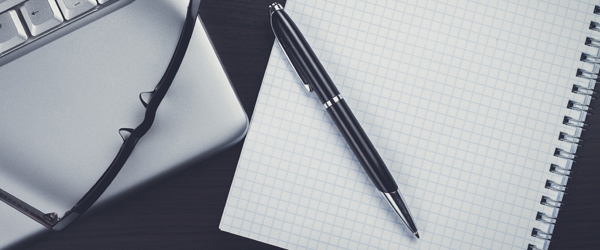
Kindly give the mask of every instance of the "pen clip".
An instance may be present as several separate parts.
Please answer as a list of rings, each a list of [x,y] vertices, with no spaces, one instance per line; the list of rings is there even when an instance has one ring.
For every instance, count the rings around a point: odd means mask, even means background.
[[[313,90],[311,86],[308,83],[304,82],[304,81],[300,75],[300,73],[294,66],[294,64],[291,59],[283,48],[281,44],[278,39],[279,46],[282,48],[283,53],[286,57],[290,63],[291,66],[294,70],[298,76],[298,77],[305,88],[308,92],[313,92]]]
[[[298,71],[294,65],[293,59],[287,54],[285,49],[273,27],[272,18],[273,17],[270,18],[271,22],[271,26],[274,36],[275,34],[275,39],[279,45],[283,53],[288,60],[291,66],[298,76],[298,77],[308,92],[313,92],[313,88],[307,83],[304,81],[300,71]],[[271,14],[272,16],[275,11],[283,10],[283,8],[280,4],[275,2],[269,6],[270,16]]]

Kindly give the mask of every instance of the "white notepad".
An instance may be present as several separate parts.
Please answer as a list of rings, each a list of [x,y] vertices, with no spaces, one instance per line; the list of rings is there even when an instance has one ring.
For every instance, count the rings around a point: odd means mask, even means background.
[[[560,184],[566,185],[567,177],[550,171],[551,163],[570,170],[577,139],[566,142],[558,140],[561,132],[577,137],[581,132],[577,120],[585,120],[585,110],[591,98],[585,94],[572,92],[573,86],[593,87],[595,81],[576,76],[577,68],[596,73],[593,64],[579,60],[582,52],[597,55],[598,49],[584,44],[587,37],[600,37],[600,32],[590,29],[590,22],[600,18],[594,11],[594,4],[580,1],[487,1],[479,2],[417,1],[308,1],[287,1],[285,9],[299,27],[387,164],[415,219],[421,239],[416,239],[396,216],[365,173],[316,96],[306,91],[276,43],[273,48],[245,143],[220,225],[222,230],[285,248],[298,249],[524,249],[547,248],[556,216],[562,195]],[[558,183],[547,188],[548,180]],[[568,109],[569,101],[576,106]],[[564,124],[566,116],[573,118]],[[548,217],[538,218],[542,212]]]

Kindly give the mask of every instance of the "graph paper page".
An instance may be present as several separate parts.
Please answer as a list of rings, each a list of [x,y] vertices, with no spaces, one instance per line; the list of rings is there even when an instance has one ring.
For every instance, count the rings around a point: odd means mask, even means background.
[[[596,17],[593,4],[574,1],[482,1],[478,2],[422,1],[308,1],[287,1],[285,9],[303,33],[389,168],[415,219],[421,239],[416,239],[397,217],[369,179],[317,97],[306,91],[276,43],[273,48],[248,133],[220,225],[221,230],[289,249],[527,249],[529,243],[544,249],[548,242],[531,236],[533,227],[547,232],[553,229],[535,218],[538,211],[554,217],[558,211],[539,203],[543,195],[558,200],[561,193],[544,188],[547,179],[565,183],[561,177],[548,171],[550,164],[568,165],[569,161],[553,156],[556,147],[571,150],[573,145],[558,140],[559,132],[578,133],[575,129],[562,124],[564,116],[580,117],[581,113],[566,108],[568,100],[586,101],[571,91],[573,84],[588,84],[575,76],[577,68],[592,70],[586,63],[578,61],[582,51],[595,54],[597,50],[583,44],[585,37],[596,35],[587,27]]]

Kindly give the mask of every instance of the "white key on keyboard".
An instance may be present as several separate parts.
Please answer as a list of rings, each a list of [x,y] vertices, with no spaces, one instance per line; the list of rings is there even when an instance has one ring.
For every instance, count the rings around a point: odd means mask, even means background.
[[[65,19],[70,20],[90,10],[96,6],[97,4],[96,0],[57,0],[59,6],[65,18]]]
[[[15,10],[11,10],[4,13],[0,14],[0,54],[22,43],[27,40],[27,35],[23,27]]]
[[[16,5],[20,3],[26,1],[24,0],[0,0],[0,12],[3,12]]]
[[[57,26],[64,21],[59,9],[54,0],[30,0],[24,4],[21,8],[21,12],[32,36],[36,36],[52,28]]]

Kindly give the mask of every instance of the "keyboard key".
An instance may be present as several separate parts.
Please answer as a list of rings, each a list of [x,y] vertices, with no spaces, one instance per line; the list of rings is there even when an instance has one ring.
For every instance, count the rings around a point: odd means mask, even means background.
[[[30,0],[24,4],[21,8],[21,13],[23,16],[31,34],[31,35],[36,36],[52,28],[57,26],[64,21],[59,9],[54,0]]]
[[[27,39],[27,35],[19,19],[17,12],[15,10],[11,10],[4,13],[0,14],[0,54],[26,41]]]
[[[97,4],[96,0],[57,0],[59,6],[66,20],[70,20],[94,8]]]
[[[0,0],[0,12],[3,12],[20,3],[24,2],[26,0]]]

